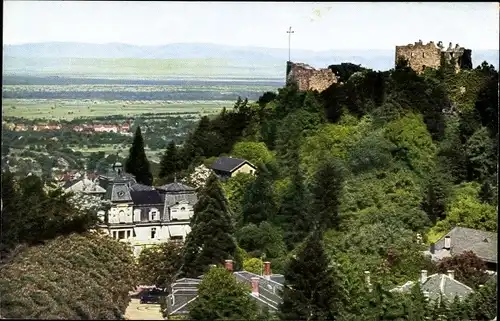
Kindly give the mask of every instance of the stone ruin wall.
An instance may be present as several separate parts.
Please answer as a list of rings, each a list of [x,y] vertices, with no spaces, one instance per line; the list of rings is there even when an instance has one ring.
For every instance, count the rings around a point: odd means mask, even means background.
[[[423,72],[425,67],[436,68],[440,68],[441,55],[441,51],[432,41],[425,45],[421,42],[417,42],[414,44],[410,44],[406,46],[396,46],[396,57],[395,61],[396,65],[400,58],[403,58],[407,60],[410,68],[412,68],[415,72],[419,73]]]
[[[396,46],[395,57],[395,63],[397,64],[399,58],[405,58],[408,62],[410,67],[418,73],[422,73],[426,67],[438,69],[441,65],[441,57],[444,57],[446,61],[450,61],[452,57],[455,59],[455,67],[457,72],[459,71],[462,65],[462,60],[467,60],[471,61],[471,50],[460,47],[457,43],[454,48],[451,42],[446,50],[439,41],[437,45],[432,41],[425,45],[420,39],[420,41],[404,46]]]
[[[315,90],[321,92],[329,88],[332,84],[337,83],[337,78],[335,74],[328,68],[324,69],[316,69],[306,64],[287,62],[287,83],[294,80],[297,84],[300,91]]]

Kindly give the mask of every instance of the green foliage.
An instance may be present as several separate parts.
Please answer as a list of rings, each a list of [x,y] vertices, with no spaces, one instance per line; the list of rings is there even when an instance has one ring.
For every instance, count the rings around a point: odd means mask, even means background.
[[[263,256],[267,258],[277,258],[283,256],[286,252],[286,247],[284,243],[282,231],[268,222],[263,222],[258,225],[252,224],[247,224],[236,232],[236,237],[240,246],[254,256],[259,257]]]
[[[449,195],[451,187],[450,184],[449,179],[446,174],[442,171],[438,169],[433,173],[430,176],[426,184],[425,193],[422,204],[422,208],[427,214],[427,215],[432,223],[434,225],[437,221],[445,218],[446,205]]]
[[[249,259],[243,261],[243,270],[246,271],[259,275],[261,275],[263,271],[263,262],[261,259],[257,258],[249,258]]]
[[[311,190],[313,195],[312,206],[313,215],[315,215],[316,225],[322,229],[338,228],[340,221],[340,204],[343,187],[343,176],[341,164],[332,160],[323,163],[316,173]]]
[[[258,315],[258,308],[255,301],[249,295],[250,289],[248,286],[237,281],[233,275],[223,268],[211,268],[205,275],[198,288],[198,298],[189,305],[189,320],[256,320]]]
[[[11,173],[2,173],[2,200],[3,204],[2,217],[2,233],[0,233],[1,250],[7,252],[19,244],[26,243],[30,245],[52,239],[60,235],[66,235],[72,233],[82,233],[95,226],[98,221],[96,213],[74,207],[69,200],[72,195],[63,193],[61,189],[57,189],[47,192],[40,178],[34,175],[25,177],[18,182],[14,180]]]
[[[404,165],[411,170],[422,176],[431,171],[434,166],[436,147],[420,115],[410,114],[402,118],[389,123],[385,129],[384,136],[396,146],[395,150],[393,151],[394,159]]]
[[[212,174],[207,181],[205,186],[200,193],[198,202],[194,209],[194,214],[191,220],[191,230],[186,239],[183,256],[183,263],[181,269],[183,273],[186,277],[197,277],[207,271],[209,264],[223,264],[226,259],[236,258],[236,245],[232,235],[234,230],[227,202],[224,196],[223,190],[214,174]]]
[[[257,173],[257,177],[248,187],[244,193],[242,203],[243,224],[249,223],[253,223],[257,224],[266,220],[275,221],[278,208],[275,199],[275,193],[272,184],[272,177],[265,165],[260,165]]]
[[[355,73],[363,71],[367,69],[358,65],[350,63],[340,63],[342,64],[328,66],[328,69],[332,70],[333,73],[336,74],[339,82],[346,82],[350,77],[352,75]]]
[[[254,175],[243,173],[239,173],[230,178],[225,182],[221,183],[228,201],[230,210],[233,214],[234,220],[237,226],[241,225],[243,221],[243,205],[244,195],[248,192],[252,185],[255,179]]]
[[[348,295],[335,269],[329,267],[329,261],[326,255],[321,242],[321,237],[318,233],[314,233],[307,241],[303,250],[299,252],[296,258],[292,258],[285,270],[285,281],[283,293],[283,302],[280,306],[279,311],[279,316],[281,320],[301,320],[305,319],[324,320],[330,320],[341,318]]]
[[[489,134],[487,128],[483,127],[474,132],[474,134],[466,141],[466,154],[469,168],[470,178],[473,180],[481,181],[490,176],[496,171],[497,160],[494,149],[499,147],[495,147],[493,141],[489,138]]]
[[[154,246],[144,248],[141,252],[138,259],[138,270],[141,284],[154,285],[161,288],[167,288],[174,280],[175,275],[180,267],[182,247],[176,243],[172,242],[167,242],[159,245],[152,245]]]
[[[133,142],[131,147],[129,151],[129,155],[127,160],[125,164],[125,171],[135,176],[135,178],[138,183],[151,186],[152,185],[153,177],[150,170],[150,165],[144,150],[144,142],[139,125],[136,130]]]
[[[237,142],[233,147],[231,154],[234,158],[235,157],[247,160],[252,163],[256,165],[260,163],[267,163],[273,161],[274,157],[272,153],[266,147],[265,143],[261,142]]]
[[[124,312],[130,301],[129,293],[137,284],[137,279],[134,260],[132,252],[128,246],[105,236],[94,233],[89,233],[82,235],[74,234],[58,237],[42,245],[30,247],[21,251],[6,264],[1,267],[0,288],[0,294],[2,298],[2,317],[20,319],[71,319],[86,320],[93,319],[110,320],[123,319]]]
[[[455,226],[459,225],[459,226],[483,230],[490,231],[496,231],[497,227],[496,208],[489,204],[485,204],[480,201],[478,197],[480,186],[478,183],[464,183],[457,188],[453,193],[447,207],[446,218],[438,222],[430,231],[434,233],[446,232]]]
[[[168,145],[166,150],[161,159],[160,164],[160,168],[159,177],[162,178],[169,177],[167,178],[172,179],[171,176],[178,172],[181,169],[182,161],[174,141],[171,141]]]
[[[375,277],[385,284],[394,286],[404,283],[409,280],[418,278],[421,270],[427,268],[427,261],[420,252],[424,249],[416,243],[416,235],[412,231],[398,227],[380,223],[367,225],[355,226],[350,227],[347,232],[328,231],[325,235],[325,247],[327,252],[337,259],[337,262],[344,266],[348,266],[352,269],[352,273],[360,275],[366,270],[371,271]]]
[[[355,126],[330,124],[326,124],[321,126],[318,130],[304,140],[304,143],[301,145],[300,152],[302,168],[306,171],[308,177],[312,177],[319,167],[319,164],[333,158],[347,159],[348,149],[355,144],[359,129]]]

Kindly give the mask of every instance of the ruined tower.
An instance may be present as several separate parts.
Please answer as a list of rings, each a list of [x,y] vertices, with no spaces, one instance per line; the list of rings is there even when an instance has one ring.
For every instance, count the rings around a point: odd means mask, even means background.
[[[403,46],[396,46],[395,55],[395,62],[396,64],[401,57],[407,60],[410,67],[418,73],[423,72],[425,68],[439,68],[441,65],[441,60],[442,56],[448,63],[453,57],[455,60],[456,68],[457,72],[461,69],[472,69],[471,50],[461,47],[457,44],[454,48],[451,42],[445,50],[440,40],[436,46],[433,41],[425,44],[420,40],[414,43]]]
[[[335,74],[328,68],[322,69],[316,69],[306,64],[300,63],[294,63],[288,60],[287,65],[286,82],[296,82],[300,91],[315,90],[321,92],[329,88],[332,84],[337,82],[337,78]]]

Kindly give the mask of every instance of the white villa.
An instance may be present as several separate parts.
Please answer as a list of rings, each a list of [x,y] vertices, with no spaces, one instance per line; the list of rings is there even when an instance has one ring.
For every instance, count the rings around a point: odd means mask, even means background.
[[[122,171],[121,163],[116,163],[111,171],[105,175],[101,175],[96,183],[100,192],[104,191],[102,199],[110,205],[106,211],[100,210],[99,214],[103,222],[100,227],[112,237],[130,243],[134,249],[134,255],[138,256],[142,249],[150,245],[166,242],[170,240],[184,241],[185,237],[190,231],[190,220],[194,213],[193,208],[197,201],[196,189],[177,182],[158,187],[154,187],[138,184],[132,176]]]

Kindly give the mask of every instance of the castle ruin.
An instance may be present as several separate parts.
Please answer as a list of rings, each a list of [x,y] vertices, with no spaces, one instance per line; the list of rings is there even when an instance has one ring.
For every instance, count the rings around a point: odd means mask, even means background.
[[[309,65],[301,63],[294,63],[288,60],[287,65],[286,82],[289,83],[293,81],[297,83],[299,91],[315,90],[321,93],[323,91],[330,87],[332,84],[337,83],[337,78],[335,74],[331,70],[327,68],[323,69],[316,69]]]
[[[425,68],[434,68],[436,69],[440,67],[442,58],[449,62],[454,57],[457,72],[461,69],[471,69],[472,67],[471,50],[460,47],[457,43],[454,47],[450,41],[448,48],[445,50],[440,40],[436,45],[432,40],[427,44],[425,44],[420,40],[414,43],[403,46],[396,46],[395,55],[395,61],[397,65],[400,58],[406,59],[410,68],[411,68],[418,73],[422,73]]]

